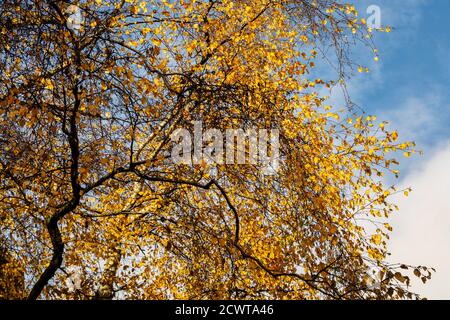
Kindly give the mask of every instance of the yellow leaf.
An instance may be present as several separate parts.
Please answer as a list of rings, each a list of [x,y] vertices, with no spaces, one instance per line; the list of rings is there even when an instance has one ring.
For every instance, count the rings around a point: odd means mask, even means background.
[[[375,235],[373,235],[372,238],[372,242],[377,245],[380,245],[382,240],[381,235],[377,234]]]

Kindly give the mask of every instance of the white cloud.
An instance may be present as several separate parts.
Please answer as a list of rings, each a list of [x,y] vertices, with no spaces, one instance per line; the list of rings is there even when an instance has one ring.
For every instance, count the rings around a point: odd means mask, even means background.
[[[450,141],[448,141],[424,163],[410,171],[401,184],[402,188],[412,187],[413,191],[409,198],[399,197],[393,200],[400,206],[400,212],[392,216],[391,223],[394,228],[390,244],[390,250],[392,254],[392,260],[413,265],[423,265],[437,269],[431,281],[424,286],[420,280],[413,281],[413,291],[421,294],[430,299],[450,299],[450,169]]]

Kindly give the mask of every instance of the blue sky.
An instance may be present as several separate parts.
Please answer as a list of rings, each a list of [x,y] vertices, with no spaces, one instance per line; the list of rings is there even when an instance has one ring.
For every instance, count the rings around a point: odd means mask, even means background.
[[[405,130],[404,135],[415,134],[410,138],[417,138],[420,147],[426,151],[431,147],[435,147],[450,136],[450,93],[448,89],[450,82],[450,65],[447,60],[450,53],[450,39],[447,12],[450,12],[450,2],[446,0],[393,0],[375,1],[366,0],[358,2],[361,14],[365,14],[365,9],[370,4],[377,4],[381,9],[382,24],[393,26],[393,32],[379,35],[374,39],[380,53],[380,60],[374,67],[373,72],[368,79],[356,79],[365,83],[364,88],[356,88],[358,92],[355,98],[368,111],[377,114],[397,117],[401,117],[394,110],[400,110],[408,112],[407,102],[426,103],[426,106],[418,106],[409,110],[414,119],[405,116],[405,121],[401,119],[390,119],[397,122],[407,122],[412,126],[418,126],[412,130],[406,130],[408,123],[400,123]],[[368,76],[360,75],[359,78]]]
[[[450,64],[448,60],[450,53],[450,28],[448,24],[450,12],[450,0],[363,0],[354,1],[362,17],[366,16],[366,10],[369,5],[376,5],[380,6],[382,24],[392,26],[392,32],[377,35],[375,40],[380,56],[379,62],[373,61],[370,50],[358,48],[354,55],[360,63],[368,66],[371,70],[369,74],[357,74],[350,80],[348,88],[352,100],[370,114],[376,115],[379,120],[388,120],[391,124],[391,129],[398,129],[401,139],[416,141],[419,149],[424,151],[424,155],[401,159],[401,176],[397,183],[402,188],[412,187],[413,191],[408,199],[400,195],[394,199],[399,205],[400,211],[390,219],[394,229],[390,243],[393,262],[401,262],[416,265],[425,265],[436,268],[437,272],[431,281],[425,286],[419,281],[413,282],[413,290],[429,298],[440,299],[450,299]],[[342,99],[337,92],[333,92],[331,99],[334,103],[341,103]],[[394,180],[386,180],[389,184]]]

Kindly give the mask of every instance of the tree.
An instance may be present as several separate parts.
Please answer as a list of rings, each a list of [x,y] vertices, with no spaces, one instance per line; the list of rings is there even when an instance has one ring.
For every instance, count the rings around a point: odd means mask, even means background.
[[[22,266],[11,258],[8,254],[7,250],[0,248],[0,300],[23,299],[24,295],[24,270]]]
[[[388,153],[401,149],[412,153],[413,143],[398,143],[396,134],[360,111],[333,112],[318,92],[336,84],[313,76],[320,49],[335,48],[341,85],[352,63],[347,55],[354,39],[370,43],[371,30],[358,18],[353,6],[329,0],[211,0],[207,1],[127,0],[66,1],[56,0],[4,0],[0,5],[1,26],[0,51],[1,84],[0,91],[0,215],[3,245],[25,267],[28,299],[47,298],[107,299],[116,298],[162,299],[167,298],[332,298],[336,299],[416,297],[408,289],[409,278],[398,271],[409,266],[386,263],[386,240],[391,227],[382,220],[396,207],[387,200],[393,189],[385,189],[379,178],[386,173],[398,174]],[[171,159],[171,134],[178,128],[192,129],[194,121],[201,121],[206,129],[251,128],[278,129],[280,145],[280,168],[273,175],[262,175],[259,164],[175,164]],[[417,269],[420,277],[429,277],[429,270]],[[369,229],[362,220],[372,221],[376,228]]]

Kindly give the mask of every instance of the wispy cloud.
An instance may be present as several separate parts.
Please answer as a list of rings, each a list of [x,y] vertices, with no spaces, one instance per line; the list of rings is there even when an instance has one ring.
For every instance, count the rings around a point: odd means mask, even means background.
[[[397,104],[393,102],[386,106],[380,115],[384,120],[388,120],[391,124],[391,127],[398,130],[402,139],[415,140],[419,147],[426,147],[431,148],[441,140],[445,140],[447,133],[447,125],[449,120],[449,116],[446,110],[450,109],[447,99],[446,94],[437,88],[419,96],[411,95],[407,95],[404,101]]]
[[[401,188],[413,187],[413,191],[408,199],[400,195],[393,200],[399,205],[400,211],[392,216],[391,222],[394,228],[390,245],[393,261],[399,261],[414,265],[423,265],[436,268],[437,271],[430,282],[425,285],[418,279],[412,282],[412,290],[432,299],[450,299],[450,198],[449,194],[450,186],[450,140],[441,145],[435,153],[424,163],[418,166],[407,175],[401,184]]]

